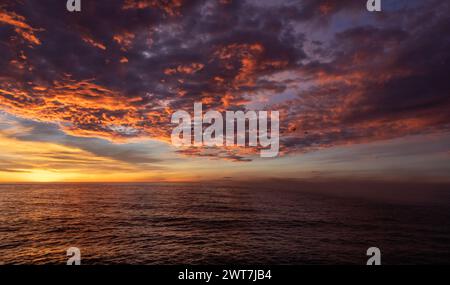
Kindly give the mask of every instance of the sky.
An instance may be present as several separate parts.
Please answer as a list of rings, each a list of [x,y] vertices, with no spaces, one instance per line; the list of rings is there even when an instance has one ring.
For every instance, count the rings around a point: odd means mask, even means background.
[[[2,0],[0,6],[0,182],[125,182],[227,180],[274,178],[285,179],[353,179],[425,181],[450,181],[450,23],[448,1],[428,0],[382,0],[383,12],[369,13],[364,0],[257,0],[189,0],[82,0],[82,11],[71,13],[66,10],[66,1],[48,0]],[[258,149],[249,147],[174,147],[169,139],[172,129],[171,114],[181,109],[193,113],[194,102],[202,102],[204,111],[271,110],[280,112],[280,155],[275,158],[260,158]]]

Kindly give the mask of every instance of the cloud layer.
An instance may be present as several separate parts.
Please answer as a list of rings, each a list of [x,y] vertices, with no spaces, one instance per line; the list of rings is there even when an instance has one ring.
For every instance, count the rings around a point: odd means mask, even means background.
[[[169,116],[178,109],[192,110],[194,102],[203,102],[205,109],[227,110],[264,109],[281,111],[281,141],[283,154],[306,152],[317,149],[401,137],[412,134],[448,131],[450,119],[450,83],[448,79],[450,60],[450,31],[449,4],[445,1],[384,1],[384,13],[370,13],[365,10],[365,1],[304,0],[300,1],[253,1],[113,0],[83,1],[82,13],[69,13],[59,1],[18,1],[6,0],[0,6],[0,106],[6,112],[32,121],[57,123],[62,131],[71,136],[103,138],[118,142],[133,138],[149,138],[168,141],[172,127]],[[250,150],[222,149],[192,149],[179,152],[188,155],[216,157],[244,161],[252,157]]]

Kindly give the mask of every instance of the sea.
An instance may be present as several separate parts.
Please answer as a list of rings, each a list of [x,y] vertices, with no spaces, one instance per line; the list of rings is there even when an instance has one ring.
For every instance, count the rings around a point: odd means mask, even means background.
[[[0,264],[67,264],[67,249],[77,247],[81,254],[81,264],[212,265],[280,265],[347,264],[364,265],[370,257],[367,253],[368,248],[375,247],[381,251],[381,264],[450,264],[450,189],[446,186],[433,187],[425,185],[418,186],[374,184],[369,187],[364,184],[332,183],[319,184],[309,183],[194,183],[82,183],[6,184],[0,185]]]

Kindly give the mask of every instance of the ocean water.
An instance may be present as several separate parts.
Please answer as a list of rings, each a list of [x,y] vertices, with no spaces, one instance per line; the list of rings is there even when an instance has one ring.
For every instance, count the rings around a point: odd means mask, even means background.
[[[399,196],[391,191],[402,191],[394,187],[386,196],[380,191],[367,196],[347,194],[338,195],[307,189],[307,185],[286,186],[268,185],[220,184],[214,185],[204,184],[159,183],[155,184],[48,184],[0,185],[0,264],[66,264],[66,250],[70,247],[80,247],[82,264],[227,264],[235,265],[264,264],[366,264],[366,250],[373,246],[380,248],[382,255],[381,260],[383,264],[450,264],[450,192],[445,189],[422,189],[427,195],[406,194],[407,199],[390,199]],[[408,199],[415,195],[418,199]]]

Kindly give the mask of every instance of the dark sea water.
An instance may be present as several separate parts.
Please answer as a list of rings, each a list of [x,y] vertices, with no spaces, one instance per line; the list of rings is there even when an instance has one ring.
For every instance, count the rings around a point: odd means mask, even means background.
[[[350,194],[336,195],[318,191],[304,191],[306,186],[265,186],[189,184],[56,184],[0,185],[0,264],[66,264],[66,248],[77,247],[81,250],[82,264],[324,264],[366,264],[366,249],[373,246],[381,248],[383,264],[450,264],[450,192],[443,189],[423,189],[429,192],[422,197],[416,193],[404,195],[406,199],[390,199],[398,195],[391,193],[402,189],[389,190],[387,194],[380,191],[367,196]]]

